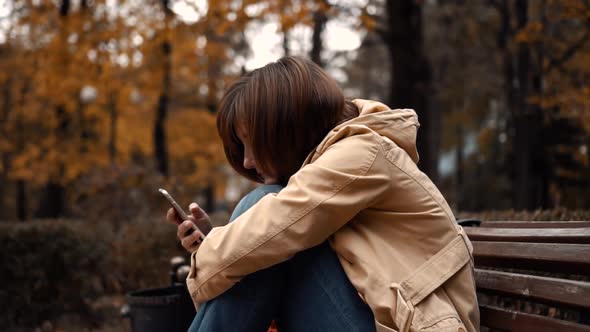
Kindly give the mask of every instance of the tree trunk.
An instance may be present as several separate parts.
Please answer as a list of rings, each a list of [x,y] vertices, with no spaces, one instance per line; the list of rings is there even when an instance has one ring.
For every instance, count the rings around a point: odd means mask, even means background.
[[[56,218],[62,216],[64,209],[65,187],[58,180],[63,176],[65,167],[62,163],[57,169],[56,178],[49,180],[42,192],[37,210],[35,214],[35,218]],[[58,127],[58,142],[63,142],[64,137],[59,137],[59,133],[62,133],[66,131],[70,124],[67,114],[65,114],[65,110],[60,106],[58,106],[57,111],[60,124]],[[24,184],[23,185],[23,189],[19,191],[19,194],[25,195]],[[26,204],[26,199],[24,197],[22,201],[25,206]],[[20,216],[21,213],[21,208],[19,207],[18,212]],[[19,203],[21,200],[19,196]]]
[[[464,146],[463,137],[464,133],[462,124],[458,124],[456,129],[457,137],[456,160],[456,203],[455,210],[459,211],[463,208],[465,208],[464,201],[464,180],[465,176],[464,171],[464,155],[463,144]]]
[[[65,189],[63,185],[54,182],[50,182],[45,187],[41,196],[42,197],[36,214],[35,215],[36,218],[57,218],[62,216],[64,203]],[[20,217],[20,213],[26,214],[26,209],[25,211],[26,202],[23,198],[23,204],[19,206],[18,212]],[[19,194],[22,193],[24,198],[25,190],[23,181],[22,186],[22,190],[19,186]],[[20,202],[20,195],[19,200]]]
[[[57,180],[51,180],[46,184],[40,199],[39,206],[35,214],[35,218],[57,218],[63,214],[64,204],[65,189],[63,185],[59,183],[59,179],[63,173],[64,165],[60,165],[56,174]],[[71,119],[62,105],[56,105],[55,110],[59,124],[56,132],[58,145],[66,139],[65,135],[71,124]],[[59,9],[59,13],[62,20],[65,20],[69,14],[70,8],[70,0],[62,0]],[[62,41],[66,40],[68,33],[67,29],[63,28],[61,32]],[[23,189],[18,192],[25,196],[24,183]],[[21,214],[20,207],[17,214]],[[25,206],[27,200],[23,199]],[[63,47],[67,47],[66,42]]]
[[[550,152],[547,136],[543,135],[544,124],[543,121],[543,111],[540,106],[535,104],[532,109],[533,115],[537,124],[537,129],[533,137],[537,140],[538,148],[534,149],[532,158],[533,166],[537,168],[536,175],[538,179],[538,184],[536,190],[539,193],[537,206],[547,209],[553,208],[554,206],[550,196],[550,183],[553,176],[553,167],[548,156]],[[536,65],[532,80],[532,91],[534,95],[543,95],[543,78],[544,74],[543,67],[545,61],[544,56],[546,51],[543,42],[536,45]],[[548,25],[546,0],[542,0],[541,5],[541,21],[543,26]]]
[[[57,167],[56,175],[54,173],[54,178],[49,180],[42,192],[40,196],[40,201],[35,216],[37,218],[56,218],[62,215],[64,210],[64,206],[65,190],[64,185],[59,182],[64,173],[64,169],[65,165],[61,164]],[[58,138],[57,141],[62,143],[66,138],[59,133],[66,133],[68,130],[71,124],[69,116],[63,107],[64,106],[57,106],[56,111],[59,123],[56,134]]]
[[[0,158],[1,166],[0,177],[0,220],[6,218],[6,198],[7,192],[6,188],[8,184],[8,179],[7,175],[10,167],[10,159],[7,151],[0,151]],[[0,140],[8,139],[9,135],[5,126],[7,122],[8,113],[9,113],[12,106],[11,84],[13,84],[12,79],[8,79],[3,87],[2,92],[3,92],[2,105],[0,116],[0,136]]]
[[[0,220],[5,219],[7,214],[6,211],[6,206],[5,197],[7,197],[7,192],[6,187],[7,189],[8,180],[6,175],[8,167],[9,167],[8,162],[8,157],[5,152],[0,154],[0,159],[2,171],[0,173]]]
[[[204,205],[204,207],[205,211],[209,211],[210,212],[214,211],[215,207],[214,186],[212,182],[209,182],[203,190],[203,196],[205,200]]]
[[[208,58],[208,62],[207,75],[208,83],[207,108],[210,113],[215,113],[217,109],[218,95],[219,88],[218,87],[218,82],[222,74],[221,69],[221,63],[214,56],[210,55]],[[209,40],[214,40],[215,38],[211,32],[210,36],[211,36]]]
[[[168,39],[169,19],[173,15],[170,9],[168,0],[162,0],[162,5],[165,16],[165,32],[166,37],[161,45],[163,64],[163,72],[161,93],[158,99],[153,135],[154,141],[154,153],[157,171],[164,176],[168,176],[169,168],[168,161],[167,142],[165,128],[166,121],[168,110],[171,79],[171,60],[172,44]]]
[[[532,146],[531,135],[535,123],[530,117],[529,106],[527,102],[529,84],[528,73],[530,65],[530,55],[526,45],[520,44],[515,58],[508,46],[508,41],[515,37],[515,32],[511,27],[512,18],[509,1],[505,0],[499,3],[498,8],[501,20],[501,26],[497,39],[498,46],[503,54],[504,80],[504,87],[506,95],[506,104],[510,115],[509,119],[513,134],[511,135],[512,143],[512,158],[509,158],[512,182],[512,206],[517,209],[534,208],[531,199],[533,193],[531,189],[532,180],[530,150],[537,147]],[[528,4],[526,0],[517,0],[515,5],[517,20],[517,31],[525,27],[528,21]]]
[[[112,165],[115,163],[117,150],[116,151],[117,128],[117,118],[116,99],[114,95],[115,94],[111,94],[109,98],[110,123],[109,146],[108,144],[109,149],[109,153],[110,161]]]
[[[515,155],[514,158],[514,163],[516,179],[515,186],[515,199],[514,206],[518,209],[524,209],[529,208],[529,199],[532,178],[530,172],[530,155],[528,150],[531,146],[529,129],[527,104],[526,99],[528,92],[528,74],[530,62],[530,55],[527,46],[520,44],[518,48],[516,63],[517,71],[518,88],[516,91],[516,109],[512,110],[514,115],[513,117],[515,131],[514,146]],[[528,5],[526,0],[516,0],[516,6],[517,26],[519,30],[526,26],[528,18]]]
[[[417,143],[420,156],[420,168],[432,178],[437,178],[437,164],[436,155],[433,151],[431,142],[436,139],[431,132],[431,119],[429,105],[427,98],[429,93],[431,76],[430,66],[423,52],[422,14],[421,5],[412,0],[387,0],[386,6],[387,12],[388,32],[383,35],[386,39],[386,44],[389,49],[392,72],[392,78],[389,103],[393,108],[414,108],[419,116],[420,128],[418,134]]]
[[[289,29],[290,27],[285,24],[281,24],[282,40],[282,45],[284,56],[289,56],[290,54],[289,41]],[[290,1],[284,0],[282,1],[281,2],[281,13],[280,11],[281,16],[286,15],[287,15],[286,10],[289,5],[290,5]]]
[[[154,152],[157,172],[164,176],[168,176],[168,158],[165,125],[167,115],[168,97],[168,93],[163,91],[159,97],[154,128]]]
[[[324,65],[321,58],[321,54],[323,50],[323,45],[322,34],[325,29],[326,24],[328,19],[325,12],[327,9],[328,4],[324,1],[319,2],[319,8],[313,15],[313,25],[312,44],[312,48],[310,52],[310,57],[312,61],[321,67],[325,66]]]
[[[553,204],[550,198],[550,180],[553,176],[551,166],[547,156],[549,152],[548,143],[546,139],[546,135],[542,135],[543,129],[543,120],[541,108],[537,105],[532,105],[532,112],[531,116],[535,125],[535,132],[531,135],[535,142],[535,148],[531,150],[531,167],[533,171],[534,179],[533,187],[534,197],[534,204],[533,208],[538,208],[549,209],[553,208]],[[542,70],[539,65],[535,71],[532,81],[532,90],[534,95],[540,95],[543,93],[542,88]],[[544,62],[540,59],[538,65]]]
[[[17,183],[17,196],[16,194],[17,200],[16,199],[17,209],[17,216],[18,220],[23,221],[27,220],[28,215],[27,214],[27,210],[28,210],[27,206],[26,183],[24,180],[18,180]]]
[[[284,54],[284,56],[288,56],[290,55],[289,40],[289,34],[288,30],[284,30],[283,33],[282,45]]]
[[[541,110],[536,106],[531,105],[528,101],[529,96],[541,91],[533,91],[540,89],[540,79],[536,85],[533,79],[535,69],[532,64],[531,53],[528,45],[521,43],[518,47],[516,62],[517,71],[516,72],[518,85],[516,89],[514,106],[517,108],[512,109],[514,129],[514,172],[515,176],[514,189],[514,207],[518,209],[534,209],[542,206],[543,202],[541,185],[542,181],[541,177],[543,166],[540,160],[535,160],[534,156],[543,148],[539,143],[538,135],[541,125]],[[518,30],[524,29],[528,23],[528,0],[516,0],[516,18]]]
[[[62,0],[60,5],[60,9],[59,10],[60,16],[65,17],[69,14],[70,6],[70,1],[68,0]]]

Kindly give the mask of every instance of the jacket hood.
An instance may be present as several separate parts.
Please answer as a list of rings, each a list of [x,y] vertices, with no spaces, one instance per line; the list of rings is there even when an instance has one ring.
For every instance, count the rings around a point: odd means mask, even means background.
[[[355,118],[344,123],[339,126],[356,125],[364,125],[380,135],[388,138],[394,142],[408,154],[416,164],[419,159],[416,142],[417,131],[419,127],[418,117],[415,111],[411,109],[391,109],[383,103],[369,100],[356,99],[352,101],[358,108],[360,112],[359,117]]]

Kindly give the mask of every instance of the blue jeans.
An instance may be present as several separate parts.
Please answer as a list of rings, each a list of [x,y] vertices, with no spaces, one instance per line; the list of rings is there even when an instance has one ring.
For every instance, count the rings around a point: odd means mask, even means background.
[[[320,245],[296,254],[292,259],[249,275],[218,297],[201,305],[188,332],[233,331],[266,331],[274,318],[280,332],[313,331],[375,331],[373,314],[367,304],[363,302],[344,272],[336,255],[328,243],[324,242]],[[266,185],[257,188],[243,198],[238,205],[230,218],[230,223],[267,194],[280,191],[283,187],[276,185]]]

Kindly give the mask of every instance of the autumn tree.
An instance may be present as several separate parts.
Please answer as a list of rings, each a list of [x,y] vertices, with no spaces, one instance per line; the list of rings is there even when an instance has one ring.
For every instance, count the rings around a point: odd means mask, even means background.
[[[481,2],[445,1],[424,6],[425,34],[425,50],[428,55],[432,70],[431,106],[437,110],[432,115],[436,118],[441,118],[433,123],[441,123],[432,132],[438,137],[442,168],[439,183],[456,209],[481,209],[494,203],[499,208],[508,206],[504,198],[512,187],[508,187],[503,163],[506,147],[505,140],[498,139],[506,136],[505,119],[506,109],[502,107],[503,99],[501,68],[497,60],[498,54],[494,32],[496,25],[493,9]],[[486,188],[485,192],[478,188]]]
[[[586,109],[584,103],[577,102],[584,99],[571,98],[571,91],[584,91],[587,84],[577,78],[587,76],[588,69],[584,63],[588,56],[589,22],[590,5],[586,2],[570,1],[553,1],[531,2],[525,0],[507,1],[492,1],[500,16],[501,23],[498,33],[498,45],[504,55],[504,71],[507,102],[511,111],[512,142],[514,191],[514,207],[531,209],[539,206],[548,207],[560,203],[560,184],[570,182],[588,169],[587,155],[583,148],[588,135],[585,112],[571,112],[572,109]]]
[[[312,43],[312,47],[310,51],[310,56],[311,60],[317,64],[322,67],[324,66],[321,55],[323,48],[322,33],[324,32],[328,18],[326,12],[331,8],[328,2],[324,0],[317,2],[317,9],[313,12]]]
[[[431,112],[428,97],[430,93],[431,69],[424,52],[422,11],[423,3],[410,0],[384,0],[370,5],[379,8],[375,13],[365,12],[370,26],[374,25],[377,32],[386,46],[389,53],[389,66],[391,70],[390,87],[388,102],[392,107],[407,108],[412,108],[417,111],[421,127],[417,139],[418,149],[420,153],[420,168],[427,174],[436,181],[437,175],[437,157],[436,140],[432,132],[433,125]]]
[[[12,69],[11,75],[2,75],[0,82],[4,88],[2,116],[6,118],[0,129],[0,134],[9,140],[0,144],[3,183],[15,181],[18,200],[19,215],[24,219],[28,210],[25,193],[37,194],[42,186],[44,194],[36,215],[42,217],[63,215],[65,199],[73,199],[73,192],[87,196],[96,193],[98,182],[77,181],[102,171],[104,183],[116,174],[124,174],[117,170],[146,160],[143,156],[153,158],[154,154],[150,130],[151,119],[155,119],[158,102],[167,98],[167,106],[177,109],[183,102],[170,103],[172,89],[189,85],[187,78],[173,86],[172,77],[167,78],[170,85],[163,95],[159,79],[153,79],[164,73],[160,53],[150,52],[153,45],[162,51],[162,39],[151,40],[151,33],[161,30],[156,16],[149,6],[136,11],[132,2],[121,2],[113,7],[102,1],[88,2],[63,1],[55,4],[14,3],[21,8],[10,29],[15,31],[2,47],[1,67]],[[171,75],[188,72],[192,82],[206,66],[195,68],[195,49],[199,48],[194,31],[187,34],[187,26],[176,22],[170,25],[169,36],[175,36],[178,31],[184,38],[180,51],[189,47],[192,51],[191,56],[178,56],[175,61],[173,52],[167,60]],[[192,152],[216,156],[221,154],[218,148],[213,152],[209,142],[218,142],[215,132],[206,130],[201,144],[195,144],[191,149],[181,146],[183,160]],[[199,118],[198,108],[206,104],[198,99],[199,93],[194,94],[196,83],[192,88],[192,103],[184,97],[185,102]],[[222,163],[217,157],[210,163]],[[206,172],[205,162],[200,167]],[[207,119],[207,127],[213,124]],[[168,127],[168,121],[161,126]],[[113,172],[107,170],[114,166]]]
[[[20,220],[25,220],[28,216],[27,180],[32,176],[27,171],[17,177],[13,187],[16,195],[10,195],[11,181],[15,171],[19,171],[19,160],[14,160],[25,147],[25,136],[29,121],[24,111],[29,100],[27,96],[31,88],[34,68],[30,54],[22,45],[8,43],[0,47],[0,69],[0,81],[2,101],[0,105],[0,210],[3,217],[10,215],[6,212],[8,198],[14,197],[14,203],[16,207],[16,217]]]

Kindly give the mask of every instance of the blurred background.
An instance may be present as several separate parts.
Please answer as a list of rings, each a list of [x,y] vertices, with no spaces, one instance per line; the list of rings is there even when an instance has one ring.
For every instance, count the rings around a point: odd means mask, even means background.
[[[0,326],[75,330],[123,328],[116,313],[127,291],[166,284],[169,257],[182,253],[175,237],[175,227],[163,220],[168,204],[155,190],[163,186],[184,206],[195,200],[211,213],[217,224],[223,224],[239,198],[255,185],[237,176],[227,164],[214,122],[217,104],[228,85],[240,75],[287,54],[309,57],[336,78],[348,98],[376,99],[394,107],[415,108],[421,124],[418,140],[421,169],[434,180],[459,216],[486,216],[493,218],[590,219],[590,0],[340,0],[295,1],[203,0],[0,0],[0,249],[1,303],[9,303],[10,309],[0,315]]]

